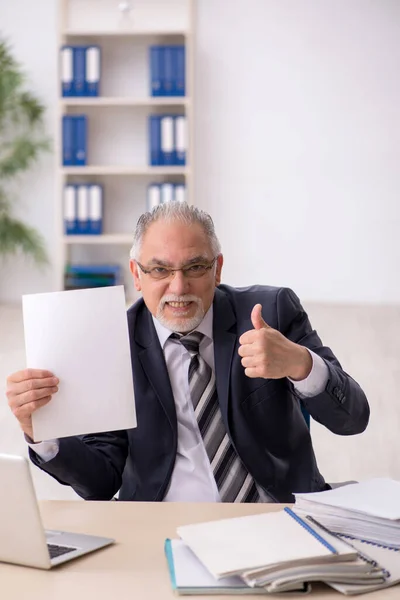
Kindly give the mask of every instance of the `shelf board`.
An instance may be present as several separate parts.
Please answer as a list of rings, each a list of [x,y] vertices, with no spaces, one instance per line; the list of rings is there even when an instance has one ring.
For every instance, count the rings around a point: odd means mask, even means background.
[[[62,32],[62,36],[75,37],[141,37],[164,36],[187,36],[189,31],[179,30],[136,30],[138,31],[130,30],[116,30],[112,31],[100,30],[99,31],[93,30],[71,30],[67,29]]]
[[[61,105],[65,107],[72,106],[134,106],[140,107],[144,106],[187,106],[191,101],[185,97],[155,97],[141,98],[119,97],[62,97],[60,100]]]
[[[115,166],[105,165],[91,165],[89,166],[79,166],[61,167],[61,172],[65,175],[120,175],[143,176],[147,176],[166,175],[164,176],[180,175],[184,176],[188,175],[189,171],[187,167],[174,166],[146,167]]]
[[[94,244],[105,245],[115,244],[128,245],[132,245],[133,241],[133,234],[103,234],[101,235],[64,235],[63,240],[65,244]]]

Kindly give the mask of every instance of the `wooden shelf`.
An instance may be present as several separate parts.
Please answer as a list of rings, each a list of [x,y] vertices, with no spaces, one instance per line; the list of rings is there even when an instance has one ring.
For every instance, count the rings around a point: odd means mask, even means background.
[[[133,245],[133,234],[104,234],[102,235],[66,235],[63,237],[64,243],[69,244],[88,244],[109,245],[113,244],[118,245]]]
[[[189,171],[187,167],[172,166],[154,167],[136,167],[124,166],[94,165],[78,167],[80,166],[62,167],[61,170],[64,175],[119,175],[142,176],[154,176],[158,175],[169,176],[179,175],[184,176],[188,175]]]
[[[152,107],[157,106],[186,106],[190,104],[190,99],[183,97],[156,97],[140,98],[118,97],[60,97],[60,102],[63,107],[83,106],[88,107],[104,106],[105,107],[121,106],[144,107],[148,106]]]
[[[171,36],[187,36],[189,32],[182,30],[145,30],[139,31],[119,30],[110,31],[102,30],[97,31],[83,30],[82,31],[76,30],[67,30],[62,31],[62,36],[75,37],[149,37],[160,36],[164,37]]]

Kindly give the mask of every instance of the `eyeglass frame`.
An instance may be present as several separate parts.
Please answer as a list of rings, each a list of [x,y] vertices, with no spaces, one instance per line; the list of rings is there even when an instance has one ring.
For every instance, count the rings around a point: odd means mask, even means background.
[[[175,272],[182,271],[184,277],[190,279],[190,276],[186,275],[185,271],[188,271],[191,267],[199,265],[204,266],[206,270],[206,272],[202,273],[198,279],[199,279],[205,275],[207,271],[211,270],[217,260],[219,255],[216,255],[212,261],[206,264],[199,262],[192,263],[179,268],[173,268],[162,265],[155,265],[149,269],[144,267],[139,261],[135,260],[136,263],[144,274],[149,275],[153,280],[157,281],[161,281],[166,279],[170,277],[172,273],[175,274]],[[168,271],[167,275],[157,280],[151,276],[151,271],[154,269],[159,267],[164,268]],[[194,276],[193,279],[197,279]]]

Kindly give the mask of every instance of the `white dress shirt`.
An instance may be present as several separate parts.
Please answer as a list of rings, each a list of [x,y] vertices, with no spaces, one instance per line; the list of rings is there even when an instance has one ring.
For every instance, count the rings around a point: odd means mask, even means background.
[[[172,332],[152,317],[160,343],[163,350],[176,407],[178,434],[177,455],[169,487],[164,501],[220,502],[220,498],[218,490],[204,446],[190,398],[188,378],[188,372],[190,361],[190,354],[179,341],[168,339]],[[328,368],[323,359],[309,350],[313,363],[312,370],[306,379],[292,382],[298,393],[303,397],[315,396],[325,389],[329,374]],[[196,330],[203,333],[204,337],[199,346],[199,354],[214,371],[214,350],[212,326],[213,322],[213,309],[212,305]],[[45,462],[55,457],[58,451],[59,445],[57,440],[51,440],[29,445]]]

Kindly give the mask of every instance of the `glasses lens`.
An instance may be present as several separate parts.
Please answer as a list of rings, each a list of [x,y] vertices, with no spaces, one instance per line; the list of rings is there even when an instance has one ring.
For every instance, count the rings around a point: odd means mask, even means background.
[[[184,270],[185,275],[190,278],[199,278],[203,276],[207,271],[209,266],[201,264],[196,264],[198,265],[192,265],[188,267]]]
[[[151,269],[150,269],[149,273],[151,278],[157,280],[165,279],[166,278],[170,275],[171,271],[168,269],[160,267],[155,267]]]

